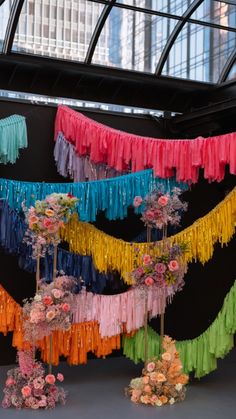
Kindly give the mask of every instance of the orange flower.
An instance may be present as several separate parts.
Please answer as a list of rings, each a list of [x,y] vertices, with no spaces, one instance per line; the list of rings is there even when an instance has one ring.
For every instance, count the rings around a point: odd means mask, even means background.
[[[188,375],[184,374],[181,374],[178,378],[178,383],[183,384],[187,384],[187,383],[189,379]]]
[[[48,217],[52,217],[54,215],[54,211],[50,209],[47,209],[46,208],[45,213]]]
[[[148,376],[144,376],[142,379],[142,380],[144,384],[148,384],[149,382],[149,377]]]
[[[159,400],[161,400],[162,404],[166,404],[168,400],[169,399],[165,396],[163,395],[159,397]]]

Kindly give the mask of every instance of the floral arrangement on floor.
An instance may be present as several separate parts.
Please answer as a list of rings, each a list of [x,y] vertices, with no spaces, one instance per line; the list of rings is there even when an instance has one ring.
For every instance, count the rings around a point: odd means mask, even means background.
[[[173,188],[172,193],[170,194],[164,194],[161,192],[155,190],[146,196],[144,200],[139,195],[134,198],[133,204],[136,208],[143,204],[144,207],[141,219],[147,227],[161,229],[169,224],[177,226],[180,222],[181,217],[181,213],[187,210],[187,203],[180,200],[180,196],[182,192],[179,188]]]
[[[158,406],[173,404],[179,401],[183,401],[185,397],[186,389],[185,385],[188,383],[189,376],[182,373],[182,365],[177,351],[175,345],[175,341],[169,337],[165,336],[162,343],[163,352],[160,360],[156,359],[147,362],[142,372],[142,377],[132,379],[126,393],[131,397],[131,401],[138,404],[139,403],[147,405]]]
[[[23,408],[39,409],[40,408],[48,409],[53,408],[59,403],[64,405],[66,400],[66,394],[63,388],[56,386],[56,379],[61,383],[64,379],[63,375],[59,372],[57,375],[51,374],[46,375],[44,368],[41,362],[36,362],[33,358],[33,350],[29,351],[18,351],[18,357],[19,367],[9,370],[7,374],[7,379],[5,383],[4,396],[2,403],[2,407],[5,408],[14,407],[18,409]]]
[[[183,244],[182,246],[178,245],[174,245],[170,246],[167,242],[165,245],[165,249],[160,256],[152,256],[148,254],[143,255],[142,260],[142,264],[133,271],[131,273],[131,277],[134,285],[139,287],[144,288],[151,286],[155,286],[160,288],[167,287],[172,287],[175,292],[182,289],[184,282],[183,278],[186,271],[186,266],[183,262],[182,258],[183,254],[186,250],[186,246]]]
[[[71,326],[71,320],[74,297],[73,296],[72,290],[74,286],[74,282],[73,278],[65,276],[58,276],[53,283],[47,284],[45,283],[41,285],[39,290],[34,297],[28,300],[24,300],[23,312],[24,322],[23,321],[25,339],[30,342],[35,342],[41,339],[45,336],[50,336],[53,330],[69,330]]]
[[[69,194],[53,193],[47,196],[44,200],[35,202],[35,206],[31,206],[28,210],[23,203],[22,206],[28,225],[24,240],[28,245],[32,244],[33,250],[33,257],[44,256],[45,252],[51,245],[55,246],[60,242],[59,233],[60,228],[62,228],[69,219],[71,215],[75,210],[78,199]]]

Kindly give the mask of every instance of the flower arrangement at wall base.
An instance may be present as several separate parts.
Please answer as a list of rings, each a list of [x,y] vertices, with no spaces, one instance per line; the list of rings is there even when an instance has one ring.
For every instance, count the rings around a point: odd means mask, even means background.
[[[175,345],[175,341],[166,335],[162,342],[163,352],[159,360],[154,358],[146,363],[142,373],[142,377],[132,379],[126,392],[131,397],[131,401],[137,404],[142,404],[154,406],[162,406],[184,400],[186,389],[185,385],[188,383],[188,375],[182,373],[182,365],[177,351]]]
[[[50,374],[46,375],[45,370],[41,362],[34,361],[32,349],[27,351],[18,351],[18,357],[19,367],[9,370],[7,374],[7,379],[5,383],[4,396],[2,403],[2,407],[5,408],[14,407],[18,409],[24,408],[37,409],[41,408],[46,409],[54,408],[58,403],[65,405],[66,395],[64,389],[56,385],[56,381],[62,382],[64,378],[62,374],[58,372],[57,376]]]

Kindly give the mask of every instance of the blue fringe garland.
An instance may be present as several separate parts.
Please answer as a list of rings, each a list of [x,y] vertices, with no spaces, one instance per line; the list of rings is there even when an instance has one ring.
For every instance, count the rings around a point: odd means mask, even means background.
[[[159,189],[164,193],[171,192],[174,187],[178,187],[183,191],[188,189],[188,185],[183,183],[178,183],[174,178],[170,179],[165,179],[155,178],[151,169],[118,177],[96,181],[73,183],[39,183],[27,182],[3,179],[0,179],[0,198],[6,199],[9,205],[12,209],[19,210],[23,201],[25,201],[25,205],[29,207],[34,204],[36,200],[41,200],[52,193],[69,193],[80,199],[77,208],[79,215],[80,221],[92,222],[96,220],[97,213],[100,211],[105,211],[105,215],[109,220],[122,219],[127,216],[128,207],[132,205],[135,196],[140,196],[143,198],[155,189]],[[142,206],[135,209],[136,213],[142,213]]]

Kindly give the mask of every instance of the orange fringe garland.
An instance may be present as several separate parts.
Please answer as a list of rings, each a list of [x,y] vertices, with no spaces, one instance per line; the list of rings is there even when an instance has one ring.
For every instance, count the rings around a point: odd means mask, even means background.
[[[87,362],[87,358],[88,352],[92,352],[98,357],[104,357],[112,353],[112,351],[121,347],[121,342],[120,335],[117,335],[110,338],[101,338],[99,331],[99,326],[97,322],[91,322],[93,321],[76,324],[72,324],[70,331],[57,331],[53,332],[52,345],[52,365],[58,365],[60,356],[66,357],[69,364],[74,365],[83,364]],[[13,332],[12,346],[13,346],[20,350],[29,346],[29,344],[23,340],[22,320],[22,309],[0,284],[0,332],[5,335],[9,332]],[[48,362],[49,360],[49,337],[46,337],[37,343],[37,346],[40,350],[43,361]]]

